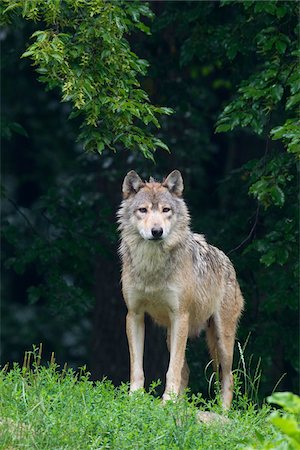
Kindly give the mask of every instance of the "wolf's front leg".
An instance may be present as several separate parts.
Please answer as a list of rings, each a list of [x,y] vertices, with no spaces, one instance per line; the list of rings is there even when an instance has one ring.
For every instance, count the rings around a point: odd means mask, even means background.
[[[138,313],[129,310],[126,319],[126,329],[129,347],[130,355],[130,393],[136,390],[144,387],[143,355],[144,349],[144,338],[145,332],[144,317],[144,313]]]
[[[171,315],[170,337],[170,359],[169,366],[166,377],[166,386],[163,398],[164,401],[169,400],[174,394],[178,395],[180,391],[182,369],[184,364],[189,325],[189,313],[179,313],[180,312]]]

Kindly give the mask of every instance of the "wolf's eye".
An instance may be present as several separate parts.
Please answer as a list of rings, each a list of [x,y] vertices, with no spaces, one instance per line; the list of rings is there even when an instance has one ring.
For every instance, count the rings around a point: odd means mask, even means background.
[[[164,207],[162,211],[165,213],[169,212],[170,210],[171,212],[171,208],[165,207],[165,209]]]
[[[147,208],[139,208],[138,211],[142,213],[146,213],[147,212]]]

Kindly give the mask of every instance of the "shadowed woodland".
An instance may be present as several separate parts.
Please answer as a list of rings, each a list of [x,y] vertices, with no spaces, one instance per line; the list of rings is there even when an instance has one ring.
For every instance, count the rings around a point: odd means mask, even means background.
[[[298,4],[292,1],[205,1],[131,2],[75,1],[55,2],[1,1],[2,20],[2,207],[1,365],[22,360],[25,351],[42,342],[46,361],[54,351],[58,363],[77,368],[86,364],[94,379],[108,378],[117,384],[129,378],[129,359],[125,329],[126,309],[121,295],[116,214],[121,198],[121,184],[126,173],[133,168],[146,180],[151,176],[161,179],[176,167],[182,172],[185,185],[185,197],[191,213],[193,230],[204,234],[210,243],[222,249],[233,261],[246,302],[238,333],[249,373],[260,381],[260,398],[271,392],[276,385],[282,390],[298,391],[299,367],[298,280],[299,276],[298,221],[299,102],[300,98]],[[164,379],[168,358],[164,332],[148,320],[146,324],[145,370],[148,384],[153,380]],[[190,387],[207,395],[210,370],[205,341],[203,337],[188,344],[188,358],[191,371]],[[236,367],[241,356],[236,346]]]

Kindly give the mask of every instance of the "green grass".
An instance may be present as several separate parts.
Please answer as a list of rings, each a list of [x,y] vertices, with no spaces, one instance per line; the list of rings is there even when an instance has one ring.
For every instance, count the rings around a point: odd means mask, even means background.
[[[276,440],[277,432],[269,421],[270,406],[257,407],[240,395],[235,401],[235,407],[227,413],[228,420],[224,423],[218,420],[208,424],[197,421],[197,412],[201,409],[223,414],[217,401],[207,403],[199,395],[162,405],[161,400],[151,393],[138,392],[133,395],[128,395],[128,385],[116,388],[108,381],[92,383],[84,372],[76,374],[71,370],[59,372],[54,362],[48,367],[39,366],[37,358],[34,367],[29,369],[28,360],[23,369],[16,365],[11,370],[3,369],[0,373],[0,448],[9,450],[18,449],[136,449],[166,450],[177,449],[211,449],[264,448],[262,442]]]

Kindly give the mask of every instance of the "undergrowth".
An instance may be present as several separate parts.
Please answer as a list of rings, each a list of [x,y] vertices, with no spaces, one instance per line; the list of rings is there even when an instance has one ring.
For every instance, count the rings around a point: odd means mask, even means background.
[[[157,384],[153,383],[149,393],[137,392],[128,396],[128,384],[115,388],[109,380],[94,382],[90,381],[88,372],[83,368],[77,373],[70,369],[59,370],[53,358],[48,367],[40,366],[40,354],[33,352],[34,363],[30,364],[30,353],[26,356],[23,368],[16,364],[9,371],[6,366],[0,373],[0,448],[8,450],[19,449],[121,449],[152,449],[159,449],[163,450],[266,448],[269,442],[286,442],[286,446],[281,449],[299,448],[289,447],[290,443],[273,425],[270,420],[270,405],[259,407],[242,396],[235,399],[235,406],[226,414],[222,411],[218,399],[206,402],[200,395],[187,395],[179,400],[162,405],[161,400],[154,395]],[[201,423],[198,416],[199,410],[216,413],[216,419],[208,423]]]

